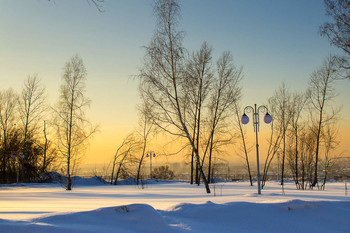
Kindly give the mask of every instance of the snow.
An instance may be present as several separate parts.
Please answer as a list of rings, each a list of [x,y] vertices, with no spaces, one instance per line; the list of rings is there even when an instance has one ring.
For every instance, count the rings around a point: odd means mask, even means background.
[[[293,183],[286,183],[283,193],[280,185],[276,182],[269,182],[262,192],[262,196],[257,194],[256,186],[251,187],[248,182],[224,182],[211,185],[212,193],[206,194],[203,186],[191,185],[185,182],[147,182],[143,186],[127,185],[112,185],[104,184],[97,178],[86,180],[78,178],[72,191],[67,191],[59,184],[24,184],[0,186],[0,233],[17,232],[39,233],[54,232],[66,233],[95,232],[119,232],[123,233],[150,232],[199,232],[203,233],[210,232],[250,232],[312,232],[350,232],[350,196],[345,194],[344,183],[338,182],[327,183],[325,192],[317,189],[311,190],[296,190]]]

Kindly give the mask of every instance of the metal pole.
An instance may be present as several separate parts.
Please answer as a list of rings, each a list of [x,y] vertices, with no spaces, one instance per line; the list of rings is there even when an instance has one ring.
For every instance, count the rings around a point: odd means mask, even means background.
[[[152,151],[150,151],[150,156],[149,154],[150,158],[150,179],[152,179]]]
[[[257,162],[257,178],[258,194],[261,194],[260,176],[259,163],[259,151],[258,136],[259,122],[259,118],[258,113],[256,108],[256,104],[253,106],[255,107],[254,110],[253,116],[254,114],[253,120],[255,125],[256,139],[256,144]]]
[[[16,158],[17,172],[17,185],[19,182],[19,166],[18,155],[17,153]]]
[[[246,114],[246,112],[250,113],[251,111],[253,114],[253,120],[254,130],[256,134],[256,144],[257,164],[257,178],[258,194],[261,194],[261,186],[260,177],[259,158],[259,145],[258,141],[259,121],[259,111],[262,110],[266,112],[266,114],[264,118],[264,122],[268,124],[271,123],[272,119],[272,117],[268,114],[268,110],[266,106],[262,105],[257,108],[257,106],[258,105],[254,104],[254,108],[251,106],[246,106],[244,109],[244,113],[242,116],[241,121],[243,124],[247,124],[249,122],[249,118]]]

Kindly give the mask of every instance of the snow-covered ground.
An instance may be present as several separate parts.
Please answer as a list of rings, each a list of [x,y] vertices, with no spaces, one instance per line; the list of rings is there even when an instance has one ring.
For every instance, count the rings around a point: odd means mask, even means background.
[[[330,232],[350,232],[350,196],[345,193],[344,183],[327,183],[326,190],[296,190],[293,183],[286,183],[283,194],[280,184],[270,181],[262,191],[262,195],[257,195],[256,186],[251,187],[248,182],[238,182],[218,183],[211,186],[212,194],[206,194],[203,186],[190,185],[184,182],[158,183],[144,185],[143,189],[134,185],[122,185],[118,186],[104,185],[91,185],[83,182],[71,191],[66,191],[58,184],[32,184],[6,185],[0,186],[0,233],[19,232],[37,233],[56,232],[64,233],[97,232],[105,233],[112,232],[128,233],[135,232],[198,232],[202,233],[211,232],[219,233],[232,232],[309,232],[313,233]]]

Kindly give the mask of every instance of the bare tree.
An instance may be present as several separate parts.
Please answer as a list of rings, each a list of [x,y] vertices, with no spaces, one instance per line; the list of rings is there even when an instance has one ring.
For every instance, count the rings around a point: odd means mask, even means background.
[[[350,55],[350,36],[349,38],[350,32],[350,4],[348,0],[324,0],[326,8],[326,15],[331,18],[332,22],[327,22],[320,26],[320,34],[327,37],[330,41],[331,44],[341,49],[348,55]]]
[[[0,138],[2,142],[1,149],[2,149],[1,154],[1,161],[0,159],[1,167],[0,166],[2,178],[6,183],[7,179],[7,172],[9,161],[11,155],[9,149],[10,140],[11,136],[15,131],[15,127],[17,122],[17,117],[15,109],[17,104],[18,98],[17,94],[11,89],[4,91],[0,91],[0,127],[1,133]]]
[[[279,89],[275,91],[274,96],[269,99],[269,109],[271,113],[274,117],[274,120],[271,125],[271,136],[269,141],[269,145],[264,167],[262,187],[264,186],[267,178],[267,173],[270,165],[275,155],[280,148],[282,142],[282,153],[281,176],[281,185],[285,184],[284,183],[285,162],[286,154],[286,134],[291,120],[290,109],[291,106],[290,101],[291,96],[289,92],[284,83]]]
[[[241,92],[241,88],[239,87],[239,83],[242,78],[242,68],[239,68],[234,65],[232,56],[229,52],[225,52],[220,58],[217,62],[217,78],[213,86],[213,91],[210,99],[209,108],[209,124],[210,134],[208,142],[209,149],[208,168],[208,178],[209,182],[211,178],[211,172],[212,154],[214,146],[215,139],[215,135],[219,132],[219,128],[227,128],[226,121],[231,114],[232,107],[236,101],[240,98]]]
[[[118,158],[120,157],[121,151],[123,148],[124,147],[129,143],[129,139],[131,136],[132,135],[128,135],[122,142],[117,149],[115,154],[113,158],[111,174],[111,179],[110,184],[113,184],[114,175],[116,166],[117,166]]]
[[[188,116],[189,127],[192,128],[192,139],[195,143],[197,148],[199,149],[200,144],[201,126],[203,111],[204,104],[207,98],[209,91],[211,80],[213,76],[211,69],[211,58],[212,49],[206,42],[202,44],[201,49],[197,52],[192,54],[191,58],[187,62],[185,73],[186,77],[184,80],[185,84],[183,90],[184,91],[183,95],[188,97],[188,105],[191,105],[185,110],[189,111]],[[194,151],[192,148],[191,159],[191,179],[190,183],[193,184],[194,166]],[[196,167],[196,171],[195,180],[197,184],[199,184],[198,167]]]
[[[271,164],[276,154],[278,154],[282,140],[283,131],[282,130],[282,122],[278,121],[274,118],[270,125],[271,129],[271,133],[268,140],[268,148],[266,153],[266,157],[264,165],[263,173],[261,183],[261,187],[264,188],[266,181],[268,178],[268,172]],[[269,105],[269,110],[272,116],[275,116],[275,112],[277,111],[274,105]]]
[[[242,126],[241,119],[242,114],[240,110],[241,108],[237,99],[233,104],[234,109],[233,109],[235,117],[234,117],[237,129],[238,129],[241,141],[241,150],[243,153],[248,175],[249,177],[251,187],[252,185],[253,187],[253,182],[251,172],[248,154],[248,150],[246,142],[246,136]]]
[[[136,138],[135,133],[131,133],[125,137],[120,145],[119,145],[113,158],[111,176],[111,184],[117,184],[117,181],[121,170],[128,157],[134,156],[135,152],[141,147],[141,142]],[[117,167],[117,171],[115,175],[115,172],[115,171]]]
[[[114,178],[114,184],[114,185],[118,185],[117,184],[120,173],[125,165],[127,161],[136,161],[135,157],[135,152],[139,151],[141,147],[141,143],[140,142],[134,134],[130,134],[126,137],[118,148],[116,153],[114,157],[112,171],[112,179]],[[115,179],[113,176],[114,170],[118,164],[118,168],[115,175]]]
[[[100,12],[104,12],[102,4],[104,3],[104,0],[87,0],[87,1],[90,5],[90,1]]]
[[[284,183],[285,162],[286,154],[286,143],[287,135],[286,135],[291,119],[291,114],[290,109],[291,105],[290,100],[291,96],[289,92],[283,83],[281,88],[280,89],[275,95],[280,97],[275,99],[279,111],[277,112],[280,114],[275,115],[275,119],[281,118],[279,120],[281,121],[282,125],[282,140],[283,144],[282,153],[282,157],[281,178],[281,185],[285,184]]]
[[[46,123],[44,120],[44,129],[43,127],[44,140],[43,161],[42,172],[45,172],[47,167],[47,154],[49,142],[48,142],[46,130]]]
[[[181,96],[184,80],[184,50],[182,43],[183,33],[176,30],[176,26],[180,17],[180,7],[177,1],[173,0],[157,0],[154,6],[154,12],[157,18],[157,25],[155,35],[151,43],[146,49],[146,54],[144,63],[139,76],[141,80],[142,92],[144,92],[143,96],[149,99],[152,108],[155,114],[153,115],[155,124],[165,131],[173,135],[187,138],[191,146],[195,153],[197,165],[206,189],[207,193],[211,192],[207,180],[200,163],[200,158],[197,147],[189,131],[188,120],[186,114],[187,97]]]
[[[139,126],[140,124],[140,129],[138,133],[142,140],[141,140],[143,145],[142,148],[141,156],[139,158],[137,173],[137,186],[139,183],[141,173],[141,169],[146,152],[146,151],[150,137],[152,132],[155,132],[155,128],[151,118],[150,117],[152,113],[152,109],[150,109],[148,103],[144,102],[142,106],[139,109],[140,121]]]
[[[90,6],[91,4],[95,6],[98,11],[103,12],[104,12],[103,7],[104,0],[86,0],[86,1]],[[55,0],[49,0],[47,1],[51,1],[55,2]]]
[[[311,129],[312,128],[303,127],[305,128],[299,129],[300,134],[299,139],[300,137],[300,142],[298,146],[299,148],[299,152],[300,158],[299,156],[300,166],[300,177],[299,182],[297,188],[300,189],[306,189],[307,186],[311,184],[312,180],[313,169],[315,149],[316,141],[313,133]]]
[[[350,4],[348,0],[324,0],[325,5],[326,9],[326,14],[331,20],[325,23],[320,26],[320,32],[321,36],[324,36],[328,38],[331,44],[341,49],[346,55],[346,57],[338,57],[338,63],[337,65],[345,71],[345,78],[350,79],[350,65],[349,61],[350,51]]]
[[[334,165],[336,156],[333,152],[339,144],[339,142],[337,139],[337,134],[338,134],[337,130],[334,125],[327,125],[326,129],[324,130],[322,134],[325,151],[324,149],[323,168],[324,175],[323,180],[321,187],[322,190],[324,190],[327,179],[327,175],[330,171]]]
[[[44,141],[42,146],[42,154],[43,152],[42,163],[41,172],[43,173],[47,171],[50,167],[56,160],[57,152],[55,148],[52,148],[52,141],[48,139],[47,128],[46,122],[44,119],[43,126],[43,135]]]
[[[87,74],[83,61],[77,54],[64,66],[63,83],[60,89],[60,95],[58,104],[56,109],[54,109],[56,113],[55,124],[57,129],[58,145],[58,150],[66,162],[66,190],[72,190],[72,174],[76,168],[77,162],[79,159],[79,155],[87,144],[87,140],[92,134],[96,132],[97,127],[92,126],[85,116],[85,109],[90,106],[90,100],[85,97],[85,82]]]
[[[305,93],[296,93],[292,96],[291,105],[291,109],[290,113],[291,119],[290,125],[291,127],[289,136],[290,152],[290,162],[293,173],[294,173],[295,183],[298,188],[299,178],[299,166],[298,168],[299,162],[299,144],[300,140],[299,135],[300,134],[299,130],[303,127],[301,121],[302,116],[302,112],[307,104],[307,97]]]
[[[312,124],[313,124],[314,133],[316,140],[316,146],[314,160],[315,160],[314,171],[314,175],[312,184],[313,188],[318,182],[318,167],[320,148],[321,135],[322,131],[326,125],[330,123],[334,120],[340,109],[331,109],[331,111],[326,111],[329,105],[335,97],[336,93],[334,85],[338,77],[337,63],[337,59],[333,56],[329,56],[324,62],[321,67],[312,73],[310,77],[309,84],[309,92],[308,96],[310,101],[311,115]]]
[[[19,98],[19,114],[23,129],[23,134],[22,153],[26,155],[30,154],[27,142],[28,137],[35,137],[38,128],[38,124],[40,121],[46,108],[45,97],[45,89],[42,85],[37,75],[30,76],[25,80],[23,89],[21,94]]]

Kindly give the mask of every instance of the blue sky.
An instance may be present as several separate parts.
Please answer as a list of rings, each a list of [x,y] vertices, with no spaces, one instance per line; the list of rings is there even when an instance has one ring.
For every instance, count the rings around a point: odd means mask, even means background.
[[[117,142],[121,140],[121,135],[131,131],[135,127],[137,120],[135,106],[138,102],[137,83],[133,79],[142,63],[144,52],[143,46],[148,44],[153,34],[155,21],[152,10],[152,1],[144,0],[106,0],[103,5],[104,13],[98,11],[84,0],[25,0],[2,0],[0,11],[0,82],[2,90],[11,87],[19,91],[26,76],[37,72],[48,90],[50,104],[54,104],[57,98],[63,66],[73,55],[78,54],[82,57],[88,71],[87,94],[92,101],[89,117],[93,121],[100,124],[100,132],[93,141],[89,154],[90,158],[99,153],[112,155]],[[340,53],[338,49],[330,46],[328,40],[320,36],[318,32],[320,24],[327,21],[322,0],[299,0],[291,1],[269,0],[235,1],[181,0],[182,18],[179,28],[187,33],[183,43],[189,52],[199,49],[205,40],[214,48],[214,60],[224,51],[231,51],[237,65],[244,67],[243,94],[243,104],[264,103],[284,81],[291,91],[305,89],[310,74],[321,65],[325,57],[332,53]],[[343,105],[343,123],[349,128],[350,106],[347,100],[350,98],[348,81],[339,82],[338,90],[340,94],[335,105]]]

